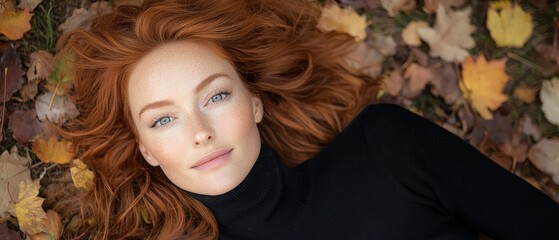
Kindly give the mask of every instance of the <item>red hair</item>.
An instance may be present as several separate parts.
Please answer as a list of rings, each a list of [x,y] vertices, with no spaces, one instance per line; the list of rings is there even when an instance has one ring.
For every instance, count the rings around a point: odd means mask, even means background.
[[[212,0],[176,0],[152,1],[148,0],[140,7],[122,6],[111,13],[97,18],[90,31],[76,30],[63,35],[58,45],[61,50],[71,54],[75,70],[74,90],[71,96],[82,113],[80,117],[69,124],[63,134],[73,141],[77,154],[95,173],[95,184],[81,199],[82,220],[94,219],[94,224],[84,224],[84,230],[95,239],[145,238],[165,239],[190,238],[216,239],[218,235],[217,224],[210,211],[170,182],[160,169],[149,166],[139,153],[133,125],[127,103],[126,88],[129,74],[139,60],[155,48],[167,42],[188,40],[204,42],[216,47],[233,64],[249,90],[262,98],[265,115],[259,126],[263,142],[276,150],[285,164],[294,165],[313,156],[336,136],[362,108],[373,100],[378,86],[377,81],[348,67],[344,58],[354,46],[355,40],[346,34],[322,33],[314,27],[321,13],[317,4],[301,0],[266,1],[262,0],[233,0],[228,2]],[[143,219],[147,213],[152,224],[147,224]]]

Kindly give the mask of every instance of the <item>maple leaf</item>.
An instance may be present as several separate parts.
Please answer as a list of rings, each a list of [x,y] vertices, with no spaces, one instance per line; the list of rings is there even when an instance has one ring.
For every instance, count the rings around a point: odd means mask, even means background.
[[[4,34],[8,39],[13,40],[17,40],[23,37],[23,34],[31,29],[30,21],[33,14],[26,11],[18,11],[6,10],[0,14],[0,33]]]
[[[60,239],[60,237],[62,233],[62,224],[60,215],[56,212],[52,210],[48,210],[46,213],[46,217],[44,220],[44,224],[46,231],[33,235],[29,236],[30,240],[51,240]]]
[[[421,28],[417,30],[419,37],[430,45],[430,55],[434,57],[440,57],[444,60],[450,62],[461,62],[470,54],[465,50],[475,47],[475,42],[471,36],[471,34],[475,31],[475,27],[471,25],[469,17],[471,13],[471,8],[469,7],[457,11],[445,10],[443,6],[439,5],[436,16],[436,20],[434,28]]]
[[[19,182],[19,189],[18,198],[15,204],[11,204],[10,212],[18,219],[19,229],[25,233],[32,235],[46,231],[44,223],[46,216],[45,212],[41,206],[44,200],[44,199],[38,196],[40,186],[39,179],[37,179],[30,183],[24,182]]]
[[[508,77],[505,72],[506,59],[487,61],[483,55],[480,55],[475,62],[472,58],[467,58],[462,65],[462,80],[459,84],[459,86],[467,100],[470,101],[474,109],[485,119],[492,119],[492,113],[490,112],[498,108],[504,102],[509,98],[504,94],[502,92],[509,78]]]
[[[77,159],[72,162],[74,166],[70,168],[73,184],[78,188],[89,189],[93,184],[94,175],[93,171],[89,170],[86,164],[81,161],[82,160]]]
[[[324,32],[336,31],[337,32],[346,33],[352,36],[357,40],[362,40],[366,38],[367,20],[365,16],[361,16],[354,11],[351,7],[341,8],[336,4],[327,4],[323,9],[319,20],[317,24],[317,28]]]
[[[21,75],[22,74],[20,57],[16,50],[14,46],[9,45],[5,48],[0,44],[0,94],[0,103],[4,102],[9,100],[13,94],[22,86]],[[6,96],[4,96],[3,92],[6,92]]]
[[[423,8],[422,6],[423,11],[429,14],[435,13],[439,4],[440,4],[448,10],[454,7],[462,6],[464,4],[464,0],[424,0],[423,3]]]
[[[79,112],[74,104],[68,100],[66,96],[59,96],[57,95],[53,97],[52,93],[48,92],[37,97],[35,105],[37,111],[37,115],[40,121],[44,121],[46,119],[54,123],[62,123],[79,115]],[[51,99],[53,100],[51,105]],[[50,109],[48,108],[50,104]]]
[[[42,79],[47,79],[51,74],[54,69],[56,61],[55,57],[51,54],[47,52],[42,50],[38,50],[37,52],[33,52],[30,56],[30,64],[29,68],[27,72],[27,80]]]
[[[38,134],[43,130],[41,125],[36,116],[36,110],[35,109],[31,110],[25,110],[27,111],[18,110],[14,111],[11,115],[9,119],[8,127],[12,130],[14,139],[16,139],[18,142],[25,143],[29,142],[32,138]]]
[[[423,28],[427,28],[429,26],[427,22],[423,21],[410,21],[403,30],[402,33],[402,38],[404,42],[405,43],[409,46],[420,46],[421,44],[421,40],[417,32],[417,29]]]
[[[528,153],[529,160],[531,161],[534,166],[543,172],[551,176],[554,183],[559,185],[559,140],[555,139],[548,139],[544,138],[531,147]]]
[[[555,77],[548,81],[542,81],[542,88],[540,94],[540,98],[542,102],[542,106],[541,108],[546,118],[549,122],[559,126],[559,77]]]
[[[381,6],[387,11],[389,16],[393,17],[399,14],[399,12],[404,12],[408,13],[416,9],[416,0],[381,0]]]
[[[486,24],[492,38],[499,47],[511,47],[522,48],[531,35],[533,29],[532,16],[528,13],[524,12],[519,5],[512,6],[509,4],[498,13],[496,9],[489,8],[487,15],[487,22]]]
[[[19,191],[18,185],[20,182],[29,181],[31,180],[30,171],[27,166],[31,161],[30,159],[18,155],[16,147],[11,152],[5,151],[0,155],[0,222],[8,217],[9,213],[10,201],[12,201],[12,196],[14,197],[18,195]]]
[[[64,140],[58,141],[54,135],[47,139],[38,139],[33,143],[32,148],[33,151],[41,161],[45,162],[49,162],[63,164],[69,163],[73,159],[73,154],[71,151],[71,142]]]
[[[7,10],[16,10],[16,1],[14,0],[0,0],[0,14]]]
[[[18,6],[18,8],[27,10],[29,12],[33,11],[42,0],[21,0]]]
[[[402,95],[409,99],[419,96],[426,85],[433,77],[433,75],[430,70],[419,65],[414,63],[407,67],[404,73],[404,77],[408,80],[406,85],[404,86]]]

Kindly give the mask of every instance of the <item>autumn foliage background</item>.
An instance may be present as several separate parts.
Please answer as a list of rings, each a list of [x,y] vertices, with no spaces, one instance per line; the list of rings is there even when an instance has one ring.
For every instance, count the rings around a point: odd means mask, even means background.
[[[347,60],[351,65],[383,80],[384,86],[377,100],[399,104],[426,117],[465,139],[503,167],[518,175],[559,202],[559,4],[554,1],[537,0],[497,1],[465,0],[341,0],[337,1],[321,1],[322,15],[317,27],[323,31],[336,31],[350,34],[359,43]],[[76,28],[87,29],[95,17],[123,4],[140,4],[142,0],[89,1],[85,0],[0,0],[0,140],[0,239],[59,239],[63,232],[73,232],[82,221],[77,217],[62,218],[54,209],[57,204],[74,201],[79,193],[87,190],[94,176],[87,166],[68,151],[72,143],[61,138],[53,128],[79,115],[79,111],[66,95],[72,88],[72,69],[66,60],[69,55],[55,51],[56,39],[65,31]],[[151,221],[146,213],[144,220],[148,225]],[[95,224],[95,219],[88,219],[86,224]]]

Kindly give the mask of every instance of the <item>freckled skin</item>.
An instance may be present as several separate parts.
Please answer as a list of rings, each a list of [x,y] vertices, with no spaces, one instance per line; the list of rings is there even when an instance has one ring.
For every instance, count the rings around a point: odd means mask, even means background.
[[[231,63],[221,57],[211,48],[199,43],[184,41],[164,44],[142,58],[132,71],[127,89],[130,109],[138,134],[139,149],[149,164],[160,167],[171,181],[182,189],[199,194],[216,195],[226,193],[240,184],[248,174],[258,157],[261,143],[257,123],[261,121],[263,112],[261,100],[253,95],[246,89]],[[199,159],[206,155],[221,149],[233,149],[227,161],[212,169],[201,170],[192,168]],[[216,73],[223,73],[228,75],[216,78],[196,93],[196,88],[205,78]],[[139,114],[143,107],[156,101],[167,101],[167,104],[151,108]]]

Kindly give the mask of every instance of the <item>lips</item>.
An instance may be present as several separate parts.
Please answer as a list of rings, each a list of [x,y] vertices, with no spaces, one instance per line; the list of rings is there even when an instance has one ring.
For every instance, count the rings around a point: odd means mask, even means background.
[[[197,161],[191,168],[196,169],[202,170],[203,169],[209,169],[214,167],[220,163],[226,160],[229,155],[229,153],[234,149],[230,148],[232,149],[221,149],[213,152],[207,155],[206,155]]]

